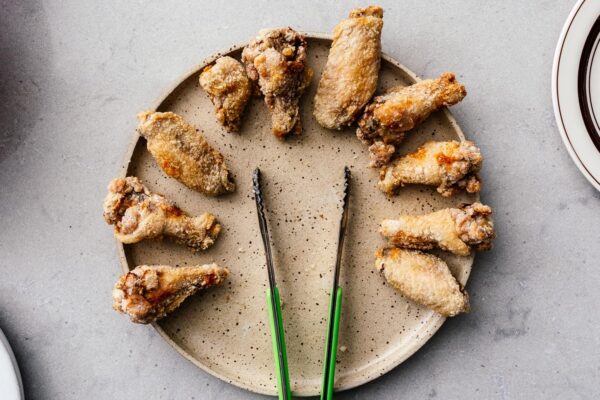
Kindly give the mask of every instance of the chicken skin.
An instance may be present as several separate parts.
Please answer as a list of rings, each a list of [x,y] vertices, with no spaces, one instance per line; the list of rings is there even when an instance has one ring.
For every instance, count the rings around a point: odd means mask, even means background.
[[[258,36],[245,47],[242,53],[242,60],[245,64],[248,77],[253,81],[258,83],[258,87],[265,98],[265,102],[271,114],[272,122],[272,132],[279,138],[284,138],[291,132],[295,134],[300,134],[302,130],[300,115],[299,101],[301,96],[312,79],[313,71],[306,63],[307,44],[304,36],[290,28],[283,28],[279,29],[265,30],[260,31]]]
[[[139,134],[147,140],[147,148],[156,160],[158,164],[166,174],[178,180],[190,188],[210,196],[214,196],[234,191],[235,187],[226,164],[221,153],[208,144],[203,136],[180,116],[171,112],[143,112],[138,115],[139,122],[138,129]]]
[[[321,126],[331,129],[340,129],[353,123],[363,108],[371,98],[376,90],[380,65],[381,41],[381,33],[383,25],[383,9],[374,5],[366,8],[355,9],[350,12],[349,18],[342,21],[334,28],[333,41],[325,68],[322,74],[314,101],[314,115]]]
[[[186,267],[175,267],[163,265],[152,266],[142,265],[121,276],[113,289],[112,296],[114,301],[113,308],[119,312],[128,314],[132,322],[146,324],[153,322],[164,317],[179,307],[185,299],[201,290],[221,284],[228,275],[228,269],[219,267],[215,264]]]
[[[395,150],[395,146],[403,140],[406,131],[411,130],[422,122],[434,111],[443,106],[451,106],[461,101],[466,95],[466,90],[455,78],[453,73],[444,73],[439,78],[431,80],[424,80],[407,87],[403,86],[395,87],[387,91],[384,95],[375,97],[371,103],[366,107],[362,116],[358,123],[357,137],[367,144],[376,144],[371,149],[371,166],[379,167],[387,163]],[[376,151],[383,145],[388,146],[386,154]]]
[[[492,245],[492,240],[495,236],[493,222],[491,218],[492,211],[489,206],[477,202],[472,204],[463,204],[456,208],[449,208],[423,215],[404,215],[396,219],[388,219],[381,222],[380,232],[392,245],[402,248],[426,250],[436,247],[461,256],[466,256],[470,254],[472,248],[478,250],[489,250]]]
[[[412,250],[404,250],[394,247],[381,249],[376,252],[376,269],[383,273],[388,283],[406,297],[414,302],[425,306],[446,317],[450,317],[470,310],[468,295],[452,275],[446,263],[442,260],[432,255]]]
[[[216,60],[214,64],[205,67],[199,78],[199,82],[201,86],[208,94],[215,107],[216,116],[220,124],[230,132],[238,132],[240,128],[241,117],[248,100],[251,95],[251,84],[241,63],[229,56],[225,56]]]
[[[431,141],[426,143],[414,152],[401,157],[381,168],[379,186],[380,190],[389,195],[395,194],[396,189],[406,184],[438,185],[437,190],[443,197],[449,197],[459,190],[463,189],[470,193],[480,192],[480,182],[477,172],[481,169],[482,157],[479,149],[470,141],[459,141],[436,142]]]
[[[128,244],[135,243],[145,239],[159,238],[163,236],[168,236],[185,245],[194,251],[206,249],[213,245],[221,230],[221,225],[217,223],[214,215],[206,213],[198,217],[191,217],[187,215],[172,202],[161,195],[150,192],[137,177],[115,178],[108,186],[108,193],[104,201],[104,217],[107,223],[115,226],[114,235],[120,242]]]

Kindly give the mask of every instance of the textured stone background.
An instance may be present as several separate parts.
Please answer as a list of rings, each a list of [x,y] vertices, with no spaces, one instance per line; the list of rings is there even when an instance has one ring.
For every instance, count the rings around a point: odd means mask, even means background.
[[[0,6],[0,122],[0,325],[15,348],[29,399],[204,399],[263,398],[224,383],[197,369],[172,350],[153,329],[133,325],[110,310],[110,290],[119,272],[114,239],[102,220],[100,207],[107,183],[115,175],[135,125],[135,113],[146,108],[174,79],[212,53],[253,36],[262,27],[289,25],[303,31],[329,31],[357,2],[309,1],[297,2],[231,1],[182,3],[174,1],[1,1]],[[469,286],[474,312],[448,321],[436,336],[407,362],[374,382],[335,397],[348,399],[451,398],[527,399],[538,398],[598,398],[600,377],[599,244],[600,194],[582,177],[564,149],[553,116],[550,87],[551,65],[560,30],[572,5],[570,1],[411,1],[380,1],[386,12],[382,47],[421,76],[429,77],[446,70],[455,71],[469,89],[469,96],[452,110],[467,135],[479,144],[485,156],[483,200],[495,207],[498,237],[494,251],[478,256]]]

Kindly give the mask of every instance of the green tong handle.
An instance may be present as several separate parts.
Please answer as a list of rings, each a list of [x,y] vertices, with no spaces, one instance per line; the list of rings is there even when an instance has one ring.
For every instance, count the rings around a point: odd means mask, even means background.
[[[321,400],[329,400],[333,399],[335,370],[336,366],[336,359],[338,343],[338,338],[341,312],[342,298],[342,288],[338,287],[336,291],[332,294],[330,302],[330,311],[334,301],[334,294],[335,296],[335,309],[333,315],[333,321],[332,330],[327,333],[327,343],[331,343],[330,357],[329,360],[324,360],[324,364],[323,387],[321,395]],[[327,358],[328,349],[326,345],[324,358]],[[327,375],[327,365],[329,366]],[[331,334],[331,342],[329,341]]]
[[[272,342],[274,358],[275,369],[278,391],[278,396],[280,400],[284,399],[292,399],[289,381],[289,374],[288,370],[286,349],[280,299],[278,288],[274,288],[275,299],[271,298],[270,290],[266,291],[267,304]],[[281,339],[283,365],[279,365],[278,349],[275,319],[276,317],[278,321],[280,330],[279,335]],[[286,394],[285,398],[282,389],[284,387],[283,382],[285,379]]]

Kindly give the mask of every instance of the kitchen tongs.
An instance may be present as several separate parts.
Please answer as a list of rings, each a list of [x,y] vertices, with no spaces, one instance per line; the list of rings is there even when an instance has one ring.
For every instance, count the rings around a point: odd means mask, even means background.
[[[321,400],[329,400],[333,398],[336,361],[342,301],[342,289],[339,285],[339,279],[345,234],[348,221],[348,213],[351,173],[349,167],[344,167],[344,188],[342,204],[343,208],[339,229],[338,245],[335,269],[334,274],[333,285],[330,297],[330,302],[328,326],[325,348],[324,363],[324,369],[321,396]]]
[[[266,295],[274,357],[279,399],[291,399],[291,391],[285,344],[285,337],[281,309],[280,297],[276,282],[272,258],[272,253],[264,207],[264,201],[261,191],[261,171],[256,167],[253,177],[253,186],[261,235],[265,250],[269,285]],[[329,317],[325,348],[323,382],[321,400],[328,400],[333,398],[335,369],[342,302],[342,289],[339,285],[339,279],[345,233],[348,219],[348,205],[351,175],[349,168],[345,167],[344,176],[343,210],[339,229],[338,246],[332,291],[330,297]]]
[[[270,328],[272,340],[279,399],[287,400],[292,398],[290,385],[285,342],[285,337],[282,317],[280,297],[275,278],[269,234],[265,214],[263,197],[261,191],[261,174],[259,168],[256,168],[253,177],[253,186],[261,235],[265,250],[267,267],[269,284],[269,288],[266,294]]]

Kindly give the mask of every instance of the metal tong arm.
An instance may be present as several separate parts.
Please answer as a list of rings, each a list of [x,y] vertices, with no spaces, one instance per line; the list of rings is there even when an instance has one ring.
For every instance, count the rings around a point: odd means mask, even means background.
[[[341,314],[342,289],[339,285],[339,279],[346,228],[348,223],[348,211],[350,187],[351,173],[348,167],[344,167],[344,174],[343,210],[339,228],[338,245],[334,274],[333,285],[331,293],[328,326],[325,349],[323,381],[321,395],[322,400],[333,399],[335,369],[339,329]]]
[[[269,320],[273,342],[273,348],[275,359],[275,369],[278,386],[279,399],[287,400],[291,398],[291,392],[285,345],[285,337],[280,302],[279,292],[277,288],[272,258],[272,253],[267,223],[265,215],[264,205],[264,201],[261,190],[260,180],[261,176],[259,168],[256,168],[253,177],[253,188],[256,204],[261,236],[265,250],[269,285],[269,289],[267,293],[267,301],[269,309]]]

